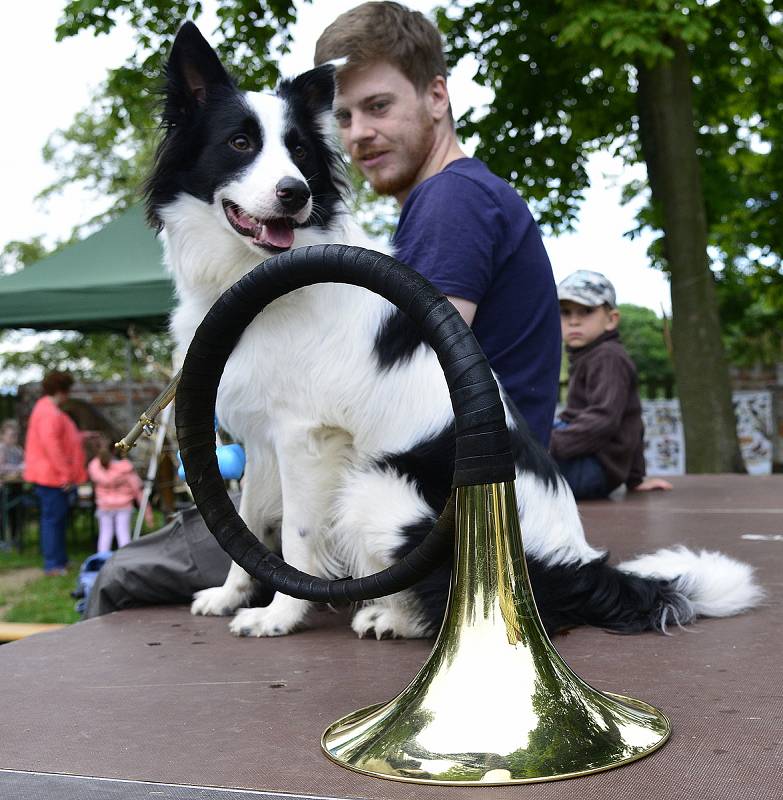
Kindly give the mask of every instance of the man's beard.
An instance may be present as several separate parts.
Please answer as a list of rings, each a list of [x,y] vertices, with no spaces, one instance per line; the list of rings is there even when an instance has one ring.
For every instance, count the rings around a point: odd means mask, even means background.
[[[377,180],[369,179],[373,189],[379,195],[395,196],[412,188],[416,181],[426,160],[432,151],[435,138],[433,121],[422,111],[420,118],[420,123],[413,132],[407,135],[400,152],[404,153],[405,159],[399,164],[399,170],[386,176],[379,176]]]

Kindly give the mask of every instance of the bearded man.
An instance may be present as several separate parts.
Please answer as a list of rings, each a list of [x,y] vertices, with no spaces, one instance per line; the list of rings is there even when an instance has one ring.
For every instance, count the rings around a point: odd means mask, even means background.
[[[502,386],[540,442],[547,447],[557,398],[561,352],[559,308],[553,273],[536,224],[525,202],[508,183],[492,173],[481,161],[467,156],[456,137],[446,80],[447,73],[439,31],[423,15],[394,2],[367,2],[341,15],[320,35],[315,52],[315,65],[339,59],[334,111],[344,149],[378,194],[393,196],[402,207],[393,242],[396,256],[426,277],[451,300],[474,332]]]

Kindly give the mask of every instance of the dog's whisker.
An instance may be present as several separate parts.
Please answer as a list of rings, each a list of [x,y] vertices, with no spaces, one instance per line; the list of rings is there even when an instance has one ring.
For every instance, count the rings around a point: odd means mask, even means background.
[[[326,227],[325,222],[324,223],[325,218],[326,210],[321,207],[317,204],[313,202],[311,213],[311,217],[314,217],[318,225],[322,227]]]

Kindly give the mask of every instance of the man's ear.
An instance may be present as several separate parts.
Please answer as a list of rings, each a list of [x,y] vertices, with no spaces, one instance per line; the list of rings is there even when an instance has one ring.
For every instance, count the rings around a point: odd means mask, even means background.
[[[279,93],[284,96],[290,94],[302,98],[307,108],[317,115],[321,113],[331,111],[335,92],[335,84],[336,68],[334,64],[327,63],[301,74],[289,81],[285,81],[280,85]]]
[[[215,52],[193,23],[188,21],[183,24],[174,40],[166,71],[167,79],[167,99],[170,105],[184,111],[192,109],[196,104],[205,104],[210,87],[235,85],[222,65]]]
[[[450,101],[445,76],[437,75],[431,82],[426,91],[428,101],[433,118],[438,121],[448,114],[450,107]]]

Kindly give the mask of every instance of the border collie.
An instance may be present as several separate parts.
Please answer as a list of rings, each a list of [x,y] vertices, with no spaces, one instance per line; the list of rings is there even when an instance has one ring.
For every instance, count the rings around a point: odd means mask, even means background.
[[[302,288],[274,302],[247,328],[226,366],[216,401],[221,424],[245,447],[248,459],[239,513],[248,526],[300,570],[325,576],[366,575],[388,566],[418,543],[431,527],[449,496],[454,454],[453,417],[446,382],[434,353],[400,312],[383,299],[357,286],[328,284]],[[322,67],[281,83],[274,94],[240,91],[193,23],[186,23],[177,35],[168,63],[162,140],[147,188],[148,220],[163,233],[167,261],[175,279],[178,305],[171,322],[177,345],[184,353],[198,324],[221,293],[261,261],[283,250],[318,243],[342,243],[379,249],[351,217],[345,205],[348,186],[339,149],[332,135],[333,67]],[[546,452],[534,440],[512,407],[505,403],[517,467],[516,490],[530,574],[542,620],[549,632],[584,623],[628,633],[686,623],[698,615],[725,616],[753,607],[761,598],[750,567],[717,553],[664,550],[614,568],[585,539],[573,495]],[[196,593],[192,613],[223,616],[236,612],[229,629],[238,636],[284,635],[305,624],[310,603],[277,593],[267,607],[244,608],[253,596],[253,579],[234,563],[223,585]],[[351,618],[358,636],[419,637],[435,634],[445,611],[449,564],[410,590],[362,605]]]

